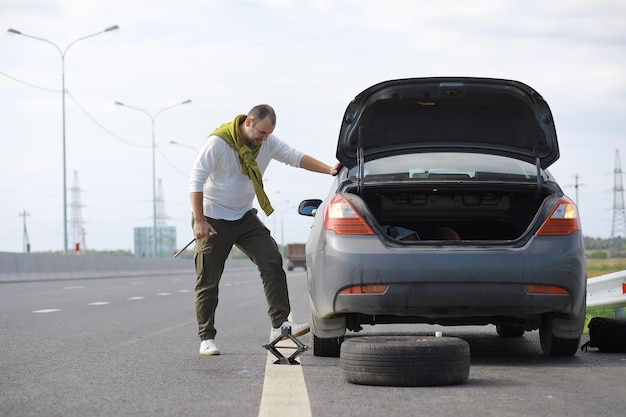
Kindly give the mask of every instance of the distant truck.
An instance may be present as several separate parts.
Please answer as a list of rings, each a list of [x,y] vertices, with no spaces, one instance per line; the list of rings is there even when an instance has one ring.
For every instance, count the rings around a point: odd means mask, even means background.
[[[286,253],[287,267],[288,271],[292,271],[294,268],[299,267],[306,269],[305,244],[301,243],[286,244]]]

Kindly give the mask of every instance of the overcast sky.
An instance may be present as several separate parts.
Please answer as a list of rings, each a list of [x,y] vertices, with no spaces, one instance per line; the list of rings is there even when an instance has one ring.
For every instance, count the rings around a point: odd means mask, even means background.
[[[201,142],[215,127],[259,103],[273,104],[279,117],[275,134],[298,149],[330,164],[334,163],[338,128],[345,108],[355,95],[376,82],[397,78],[436,76],[472,76],[517,79],[536,89],[548,102],[555,117],[561,157],[550,169],[573,199],[577,193],[585,236],[610,238],[613,222],[616,150],[626,165],[626,127],[626,3],[622,0],[518,1],[470,0],[311,0],[307,1],[267,0],[0,0],[0,139],[2,143],[0,193],[0,251],[22,252],[25,218],[32,251],[63,250],[61,55],[51,44],[21,36],[8,36],[9,27],[56,43],[62,51],[77,39],[119,24],[119,29],[71,44],[65,56],[67,189],[69,244],[76,207],[80,206],[87,249],[133,249],[133,228],[152,226],[152,187],[151,120],[145,113],[115,105],[116,100],[152,114],[191,98],[191,103],[165,110],[155,118],[156,170],[163,192],[167,225],[176,227],[179,248],[192,238],[187,176]],[[305,242],[312,219],[296,214],[297,203],[306,198],[323,198],[328,191],[330,177],[273,163],[265,174],[265,187],[277,212],[266,220],[278,243]]]

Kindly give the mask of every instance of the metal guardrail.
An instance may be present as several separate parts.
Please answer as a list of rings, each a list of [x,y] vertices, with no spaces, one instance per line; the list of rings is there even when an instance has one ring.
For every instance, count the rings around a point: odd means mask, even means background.
[[[624,270],[587,279],[587,309],[623,309],[626,305],[626,270]]]

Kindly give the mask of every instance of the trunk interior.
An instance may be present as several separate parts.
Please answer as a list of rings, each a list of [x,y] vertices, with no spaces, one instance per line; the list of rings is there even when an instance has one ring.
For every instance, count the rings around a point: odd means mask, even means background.
[[[420,187],[403,185],[391,186],[387,184],[383,186],[377,185],[370,186],[366,185],[359,195],[355,185],[346,188],[345,193],[360,197],[347,196],[361,211],[363,202],[367,205],[366,211],[375,218],[382,231],[392,238],[403,241],[430,240],[498,240],[509,241],[519,239],[531,224],[546,197],[554,192],[544,186],[539,196],[536,186],[527,185],[504,189],[472,187],[469,191],[466,183],[462,188],[430,185],[425,188],[422,183]]]

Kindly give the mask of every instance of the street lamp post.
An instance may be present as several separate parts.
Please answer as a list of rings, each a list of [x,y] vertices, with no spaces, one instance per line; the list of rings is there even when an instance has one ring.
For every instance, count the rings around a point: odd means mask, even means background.
[[[153,257],[157,257],[157,213],[156,190],[156,174],[155,151],[156,146],[155,139],[155,121],[158,115],[165,111],[182,105],[191,103],[191,98],[180,103],[161,109],[153,115],[143,109],[127,105],[116,100],[115,104],[121,106],[144,113],[150,118],[152,131],[152,171],[153,205]]]
[[[68,249],[67,214],[67,186],[66,163],[66,126],[65,103],[65,97],[66,93],[65,84],[65,57],[69,48],[76,43],[82,40],[119,29],[118,25],[114,25],[96,33],[79,38],[68,44],[63,51],[56,43],[47,39],[23,33],[15,29],[7,29],[9,35],[19,35],[38,40],[51,44],[59,53],[61,58],[62,88],[62,154],[63,176],[63,220],[64,240],[63,253],[67,255]]]

